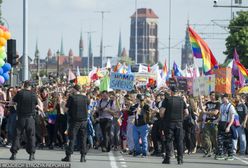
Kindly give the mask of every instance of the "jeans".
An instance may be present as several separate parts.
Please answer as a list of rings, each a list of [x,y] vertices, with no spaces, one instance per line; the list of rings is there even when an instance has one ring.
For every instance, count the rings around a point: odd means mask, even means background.
[[[13,140],[15,132],[16,126],[16,113],[10,113],[8,117],[7,125],[8,137],[8,143],[11,143]]]
[[[129,150],[132,151],[134,150],[134,144],[133,131],[134,123],[133,125],[132,121],[134,118],[133,117],[129,117],[128,119],[127,130],[127,141]]]
[[[111,133],[112,121],[111,119],[103,118],[104,119],[100,119],[100,125],[103,137],[102,147],[107,149],[107,151],[110,151],[111,145]]]
[[[238,137],[238,139],[234,140],[233,138],[232,142],[233,140],[233,150],[235,154],[237,152],[237,148],[238,140],[239,138],[240,148],[240,154],[245,154],[246,150],[246,138],[245,129],[241,126],[239,127],[237,127],[236,130]]]
[[[133,136],[135,148],[136,155],[137,153],[138,155],[142,153],[145,157],[147,155],[148,147],[148,141],[147,139],[149,130],[148,132],[148,125],[139,126],[135,126],[134,124],[133,131]],[[141,138],[142,143],[140,146],[139,140]],[[142,145],[142,149],[141,147]]]

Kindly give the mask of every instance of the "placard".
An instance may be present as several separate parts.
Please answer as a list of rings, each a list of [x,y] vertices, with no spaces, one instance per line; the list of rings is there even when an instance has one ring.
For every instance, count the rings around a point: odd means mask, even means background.
[[[134,75],[130,74],[113,73],[111,73],[110,76],[110,88],[112,88],[114,90],[121,90],[132,91],[134,88]]]

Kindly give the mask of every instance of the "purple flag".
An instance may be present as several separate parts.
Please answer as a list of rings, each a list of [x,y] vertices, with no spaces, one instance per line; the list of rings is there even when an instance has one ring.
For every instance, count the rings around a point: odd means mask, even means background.
[[[236,47],[234,50],[233,59],[234,59],[233,63],[232,72],[233,76],[237,77],[239,78],[238,87],[243,87],[245,84],[245,80],[243,75],[240,71],[236,64],[236,60],[238,62],[240,62],[238,53],[237,52]]]

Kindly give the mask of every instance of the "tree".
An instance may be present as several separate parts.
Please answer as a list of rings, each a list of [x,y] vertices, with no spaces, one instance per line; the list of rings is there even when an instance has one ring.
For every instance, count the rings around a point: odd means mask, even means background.
[[[239,57],[241,62],[244,66],[248,67],[248,11],[241,11],[236,14],[238,14],[236,18],[231,21],[228,27],[230,35],[227,37],[226,42],[226,51],[223,53],[227,55],[226,61],[233,58],[234,49],[236,48],[237,51],[240,57]]]
[[[120,57],[119,62],[123,64],[124,63],[126,63],[128,65],[133,65],[134,63],[134,62],[130,57],[126,56],[124,57]]]

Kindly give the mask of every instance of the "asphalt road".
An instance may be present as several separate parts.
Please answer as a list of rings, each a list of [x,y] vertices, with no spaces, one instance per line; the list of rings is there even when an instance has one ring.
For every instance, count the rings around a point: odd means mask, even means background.
[[[161,157],[153,157],[149,156],[145,158],[131,156],[117,152],[102,153],[100,150],[90,150],[86,158],[88,162],[84,163],[79,163],[80,156],[79,152],[75,152],[72,156],[72,162],[66,163],[59,161],[65,156],[64,151],[60,150],[37,150],[35,155],[36,161],[28,161],[28,155],[24,149],[20,150],[17,155],[17,160],[13,161],[9,161],[10,153],[8,148],[0,148],[0,168],[5,167],[26,167],[31,166],[36,167],[40,166],[47,167],[51,166],[56,167],[64,167],[69,166],[72,168],[80,168],[84,167],[89,168],[164,168],[162,167],[171,168],[176,168],[180,167],[187,168],[228,168],[226,167],[235,168],[248,168],[248,156],[238,157],[233,161],[217,161],[212,158],[203,158],[202,154],[184,155],[184,164],[179,166],[177,164],[175,159],[172,159],[171,165],[161,165],[162,159]]]

